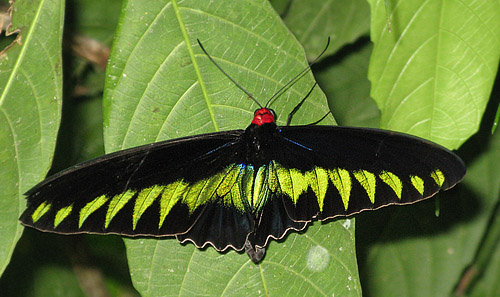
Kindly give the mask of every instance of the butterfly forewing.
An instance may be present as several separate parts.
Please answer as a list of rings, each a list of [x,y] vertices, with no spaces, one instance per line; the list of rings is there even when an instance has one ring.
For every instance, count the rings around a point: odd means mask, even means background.
[[[434,195],[441,189],[447,189],[460,181],[465,174],[465,166],[457,156],[446,149],[423,139],[395,132],[382,130],[345,127],[311,126],[293,126],[289,127],[281,127],[281,134],[286,141],[283,149],[285,153],[283,159],[275,161],[281,169],[277,170],[279,183],[288,187],[280,187],[287,198],[285,203],[288,213],[293,220],[308,221],[315,217],[322,219],[353,214],[364,210],[373,209],[392,204],[408,204]]]
[[[226,189],[231,188],[226,184],[236,182],[230,175],[238,175],[240,170],[233,165],[241,163],[239,155],[233,152],[239,149],[237,140],[243,132],[242,130],[201,135],[138,147],[107,155],[75,166],[48,178],[28,192],[28,206],[20,219],[23,223],[41,230],[62,233],[78,233],[87,232],[159,236],[186,233],[196,221],[207,205],[223,205],[231,202],[215,201],[218,196],[213,189],[218,188],[220,193],[224,184]],[[231,207],[232,210],[242,211],[242,207]],[[248,232],[248,228],[242,228],[244,232]],[[233,214],[237,217],[242,215]]]

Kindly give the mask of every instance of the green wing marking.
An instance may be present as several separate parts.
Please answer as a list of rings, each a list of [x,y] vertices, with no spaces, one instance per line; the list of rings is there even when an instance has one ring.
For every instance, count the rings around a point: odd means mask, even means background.
[[[235,164],[234,165],[227,167],[227,169],[221,173],[223,175],[223,179],[222,181],[217,188],[217,194],[220,198],[226,195],[232,191],[232,189],[240,175],[241,168]],[[238,205],[237,208],[242,209],[242,205]]]
[[[328,187],[329,178],[328,171],[322,168],[314,167],[313,170],[306,172],[306,177],[308,181],[309,186],[312,190],[316,196],[320,211],[323,211],[324,202],[326,195]]]
[[[56,214],[55,216],[54,223],[54,228],[58,228],[57,227],[72,211],[73,206],[71,205],[69,205],[69,206],[61,208]]]
[[[125,193],[119,194],[114,196],[110,202],[108,208],[106,215],[105,222],[105,228],[107,229],[111,221],[117,214],[134,196],[136,192],[132,190],[128,189]]]
[[[307,179],[305,175],[296,169],[287,169],[283,167],[278,164],[275,164],[276,174],[278,178],[278,182],[281,187],[281,192],[287,194],[289,198],[291,198],[294,203],[296,203],[302,193],[308,189],[309,184]]]
[[[401,181],[399,177],[393,173],[389,171],[388,171],[383,170],[379,175],[380,179],[385,183],[390,186],[398,198],[399,199],[401,199],[402,195],[403,186]]]
[[[48,212],[51,208],[51,204],[44,201],[35,209],[35,210],[31,216],[33,223],[35,223]]]
[[[445,177],[441,170],[437,169],[431,173],[431,176],[439,187],[442,187],[444,183],[445,179]]]
[[[163,226],[165,219],[170,212],[174,205],[181,201],[185,192],[189,185],[181,181],[176,181],[167,185],[165,190],[161,198],[160,205],[160,212],[159,229]]]
[[[351,178],[347,170],[338,168],[339,169],[330,170],[328,171],[330,179],[333,183],[333,184],[340,194],[345,209],[348,208],[351,190]]]
[[[109,199],[109,198],[104,195],[103,195],[96,198],[87,204],[80,210],[79,223],[79,228],[81,228],[83,224],[88,217],[106,203]]]
[[[257,171],[254,179],[253,188],[251,196],[251,201],[249,201],[250,205],[258,208],[261,206],[261,202],[265,201],[265,197],[267,196],[268,190],[267,186],[269,178],[269,166],[264,165],[259,167]]]
[[[411,175],[413,176],[410,176],[411,182],[412,184],[418,192],[422,195],[423,195],[424,191],[424,181],[419,177],[415,175]]]
[[[355,177],[365,190],[372,204],[375,203],[376,182],[376,178],[374,174],[365,170],[360,170],[358,171],[354,171],[354,175]]]
[[[140,191],[136,198],[133,213],[133,228],[135,231],[138,221],[147,209],[151,206],[155,199],[157,199],[164,189],[164,186],[155,185],[155,186],[144,189]]]

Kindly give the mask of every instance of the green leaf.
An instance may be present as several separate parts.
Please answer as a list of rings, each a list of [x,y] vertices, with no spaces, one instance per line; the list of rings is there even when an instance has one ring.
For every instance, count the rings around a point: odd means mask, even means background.
[[[61,126],[58,136],[56,150],[51,172],[56,172],[65,169],[69,166],[104,155],[104,148],[102,120],[102,96],[97,97],[77,98],[65,98],[65,106],[62,117]]]
[[[496,264],[500,262],[500,245],[497,241],[496,249],[495,250],[489,259],[488,265],[485,270],[478,276],[481,278],[473,287],[471,291],[468,296],[476,297],[489,296],[500,296],[500,286],[498,280],[500,277],[500,267]]]
[[[188,135],[247,127],[257,106],[213,65],[198,48],[196,39],[200,39],[208,51],[225,70],[259,100],[262,105],[285,83],[308,65],[300,59],[303,53],[273,10],[262,2],[249,2],[245,4],[228,2],[220,7],[203,2],[187,1],[180,7],[171,3],[151,5],[130,4],[123,14],[117,40],[114,45],[111,62],[108,71],[104,116],[105,126],[105,136],[108,152],[145,143]],[[313,85],[311,73],[302,78],[271,107],[276,111],[279,123],[285,123],[287,115]],[[326,104],[323,93],[317,88],[297,114],[294,124],[313,122],[326,113]],[[272,31],[276,36],[260,36],[261,32],[269,31],[270,26],[275,26]],[[138,17],[143,18],[141,23],[128,21]],[[325,125],[333,122],[331,118],[324,121]],[[248,12],[253,18],[244,18]],[[273,51],[273,58],[267,55]],[[213,12],[217,17],[208,14]]]
[[[396,4],[392,1],[390,18],[392,31],[388,31],[385,5],[383,0],[371,0],[372,19],[371,30],[371,39],[375,43],[370,65],[369,78],[372,83],[372,95],[382,112],[381,127],[411,133],[439,143],[449,148],[457,148],[477,130],[488,99],[497,70],[500,54],[500,4],[495,0],[488,0],[477,2],[445,1],[404,1]]]
[[[370,83],[367,78],[368,66],[372,48],[371,44],[366,43],[351,49],[348,54],[337,61],[324,65],[315,73],[319,84],[329,99],[329,103],[331,110],[339,125],[378,128],[380,113],[376,104],[370,97]]]
[[[89,235],[81,236],[64,236],[37,231],[33,229],[26,229],[19,241],[15,252],[10,263],[0,281],[0,291],[2,296],[28,296],[32,297],[61,296],[139,296],[132,288],[131,282],[125,282],[129,278],[124,246],[120,236],[110,236]],[[107,288],[109,295],[104,295]]]
[[[71,12],[77,15],[77,17],[69,19],[74,30],[74,33],[84,36],[90,37],[111,46],[113,36],[120,13],[122,5],[122,1],[118,0],[108,0],[104,1],[98,0],[73,0],[71,3]]]
[[[292,0],[269,0],[270,3],[277,12],[278,14],[283,15],[287,10]]]
[[[488,228],[484,235],[478,248],[473,262],[463,274],[459,285],[455,291],[457,294],[464,295],[459,293],[471,292],[470,296],[495,296],[499,294],[500,288],[497,281],[500,275],[500,271],[498,265],[494,265],[494,263],[499,263],[500,258],[500,198],[497,194],[497,202],[495,206],[495,211],[491,212],[491,215]],[[500,190],[498,186],[496,190]],[[475,274],[471,278],[471,274]],[[472,285],[472,290],[469,289]],[[478,278],[481,280],[478,282]]]
[[[122,16],[108,69],[105,94],[105,141],[108,152],[145,143],[188,135],[225,130],[246,128],[257,106],[210,62],[197,45],[197,38],[218,63],[260,101],[262,105],[282,86],[307,66],[303,50],[266,1],[235,2],[230,0],[218,5],[202,1],[157,3],[129,1]],[[208,294],[229,296],[271,294],[276,295],[291,294],[299,296],[308,294],[354,296],[361,295],[354,252],[353,221],[348,221],[349,228],[343,227],[344,221],[324,225],[316,223],[303,235],[291,234],[281,243],[271,242],[265,258],[259,266],[253,264],[246,255],[232,251],[220,254],[210,247],[200,251],[191,244],[181,245],[174,239],[125,239],[133,283],[144,297],[162,294],[189,295]],[[284,123],[289,112],[307,93],[314,82],[311,74],[307,73],[271,106],[276,111],[280,124]],[[294,118],[293,124],[310,123],[322,117],[328,110],[324,95],[317,87]],[[291,284],[290,279],[300,280],[295,286],[283,286],[284,281]],[[332,125],[332,117],[323,122]]]
[[[17,0],[14,5],[11,31],[18,30],[18,41],[0,54],[0,190],[0,264],[0,272],[3,272],[9,261],[16,243],[23,229],[17,220],[25,206],[23,193],[43,179],[49,169],[54,149],[57,131],[60,119],[62,90],[61,40],[63,24],[64,1],[51,0],[26,2]]]
[[[381,126],[423,136],[455,149],[478,129],[498,68],[500,6],[492,1],[482,1],[480,7],[457,2],[421,1],[391,3],[390,17],[392,32],[388,32],[384,1],[372,1],[372,40],[375,44],[371,60],[369,76],[372,83],[372,94],[382,112]],[[472,260],[486,228],[492,207],[498,199],[499,179],[498,136],[487,148],[488,137],[467,142],[459,154],[467,158],[468,173],[462,184],[432,200],[401,208],[390,208],[359,216],[357,220],[358,257],[364,292],[367,296],[443,296],[450,295],[460,280],[462,273]],[[441,211],[439,217],[434,216],[437,208]]]
[[[37,271],[31,294],[34,296],[41,296],[64,297],[71,296],[76,297],[80,296],[85,297],[79,286],[78,281],[72,271],[66,267],[52,266],[48,266],[42,268]]]
[[[369,30],[370,10],[365,0],[343,0],[339,1],[327,0],[311,0],[309,1],[293,1],[284,20],[290,30],[294,33],[298,40],[305,48],[307,56],[310,61],[314,60],[324,48],[326,43],[327,37],[331,36],[331,43],[327,50],[327,54],[335,53],[345,44],[353,42],[362,35],[368,34]]]
[[[254,295],[259,296],[271,295],[282,296],[330,296],[334,294],[341,296],[361,295],[355,260],[354,247],[354,220],[348,220],[324,225],[317,223],[309,227],[305,234],[290,234],[283,243],[271,242],[265,258],[261,264],[255,265],[246,254],[239,254],[233,251],[222,254],[210,247],[200,252],[191,243],[179,248],[179,243],[174,240],[131,239],[126,241],[132,278],[137,289],[142,296],[171,295],[240,296]],[[332,231],[331,224],[336,230]]]

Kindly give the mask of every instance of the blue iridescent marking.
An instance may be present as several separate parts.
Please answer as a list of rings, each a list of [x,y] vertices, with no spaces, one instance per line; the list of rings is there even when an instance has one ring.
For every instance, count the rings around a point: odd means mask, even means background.
[[[227,143],[226,143],[221,146],[215,148],[210,151],[208,151],[208,152],[203,155],[206,156],[207,156],[214,152],[224,148],[226,148],[224,147],[234,144],[231,142]]]
[[[301,147],[310,151],[312,151],[312,149],[305,146],[299,143],[289,139],[285,137],[282,137],[286,140],[292,143]]]

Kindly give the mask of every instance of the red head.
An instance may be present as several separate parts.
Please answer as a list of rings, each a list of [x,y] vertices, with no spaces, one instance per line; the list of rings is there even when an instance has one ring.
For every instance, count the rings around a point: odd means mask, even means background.
[[[262,108],[255,111],[253,121],[252,119],[252,124],[256,124],[256,125],[260,126],[263,124],[270,123],[274,123],[275,121],[275,113],[272,109],[266,108]]]

